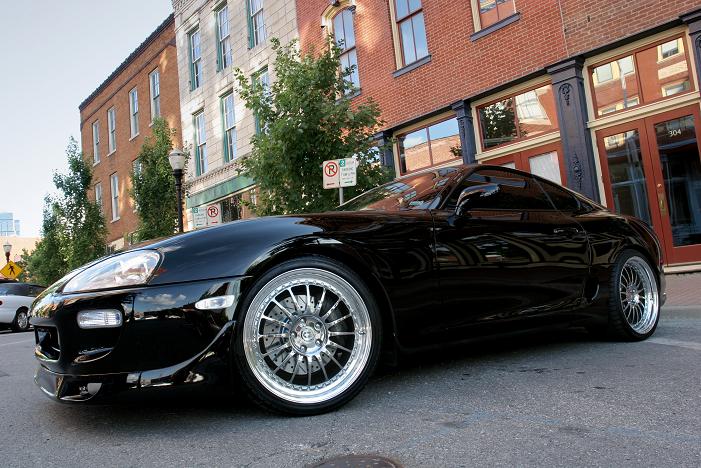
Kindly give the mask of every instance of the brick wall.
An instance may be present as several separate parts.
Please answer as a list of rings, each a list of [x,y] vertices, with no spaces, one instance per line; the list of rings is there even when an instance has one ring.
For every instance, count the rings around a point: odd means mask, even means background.
[[[129,192],[131,186],[130,177],[133,162],[137,157],[145,138],[151,134],[151,110],[149,74],[158,68],[160,75],[160,101],[161,115],[176,132],[174,146],[182,146],[180,127],[180,103],[174,23],[171,16],[126,61],[94,92],[80,105],[81,131],[81,143],[85,157],[92,165],[93,159],[92,123],[99,119],[100,140],[99,144],[100,162],[93,167],[93,185],[101,182],[103,197],[102,207],[108,229],[107,242],[117,241],[137,229],[138,221]],[[132,139],[130,124],[129,92],[136,86],[139,106],[139,134]],[[118,173],[121,208],[119,220],[112,222],[110,174]],[[107,110],[114,106],[116,113],[116,151],[108,156],[108,131]],[[93,199],[95,195],[92,190],[90,194]]]
[[[473,42],[470,37],[475,31],[470,2],[439,0],[423,1],[428,46],[431,57],[430,62],[398,77],[392,76],[396,69],[390,12],[387,0],[356,0],[355,26],[361,91],[360,100],[371,97],[379,103],[386,129],[434,111],[445,108],[452,103],[540,71],[545,67],[573,55],[593,49],[678,18],[682,14],[701,6],[699,1],[664,2],[651,0],[636,2],[621,0],[608,1],[598,0],[584,2],[577,0],[515,0],[520,19]],[[306,50],[322,47],[326,32],[321,26],[321,16],[330,3],[326,0],[304,0],[296,3],[301,45]]]

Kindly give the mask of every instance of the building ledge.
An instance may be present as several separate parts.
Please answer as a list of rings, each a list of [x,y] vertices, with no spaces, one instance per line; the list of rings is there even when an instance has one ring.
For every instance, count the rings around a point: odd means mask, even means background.
[[[519,20],[521,16],[520,13],[517,12],[487,27],[475,32],[470,36],[470,40],[474,42],[475,41],[494,32],[507,26]]]

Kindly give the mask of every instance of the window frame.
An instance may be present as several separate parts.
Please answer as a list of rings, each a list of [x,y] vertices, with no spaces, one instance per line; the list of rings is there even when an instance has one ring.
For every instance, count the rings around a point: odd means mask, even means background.
[[[202,47],[201,33],[199,25],[192,29],[187,33],[188,43],[188,51],[190,75],[190,92],[200,88],[203,80],[202,53],[201,47]],[[195,59],[194,52],[193,39],[196,34],[198,38],[199,56]]]
[[[130,90],[128,94],[130,114],[130,139],[132,139],[139,135],[139,122],[138,118],[139,114],[138,93],[137,87],[135,87]]]
[[[265,75],[267,75],[267,80],[266,85],[268,90],[270,90],[270,80],[269,67],[266,65],[251,75],[252,82],[259,85],[260,78]],[[254,117],[255,135],[260,134],[264,129],[261,125],[259,116],[254,112]]]
[[[267,38],[265,14],[264,0],[260,0],[260,8],[254,12],[251,5],[252,0],[245,0],[246,4],[247,19],[249,38],[249,49],[252,49],[264,42]],[[260,14],[261,24],[257,26],[255,17]],[[258,35],[258,31],[262,31],[262,35]]]
[[[587,67],[587,78],[591,93],[592,112],[593,120],[600,119],[619,113],[633,110],[645,105],[652,104],[696,91],[694,73],[692,69],[693,65],[690,60],[689,45],[685,38],[685,33],[680,32],[667,37],[635,48],[593,63]],[[637,54],[644,51],[674,40],[681,40],[684,47],[684,54],[688,72],[689,89],[670,96],[666,96],[650,101],[643,100],[643,90],[641,80],[640,68],[638,67]],[[621,109],[617,109],[600,115],[598,113],[598,104],[596,98],[596,87],[592,76],[596,68],[619,60],[628,56],[632,56],[633,63],[635,72],[636,84],[639,90],[639,95],[638,104]],[[664,61],[674,57],[674,55],[657,61]]]
[[[94,190],[95,202],[98,206],[100,213],[104,214],[103,207],[103,194],[101,182],[102,181],[98,182],[94,185]]]
[[[208,168],[207,153],[206,144],[207,146],[206,123],[204,111],[203,109],[193,114],[195,151],[196,175],[197,177],[206,173]],[[199,116],[202,120],[202,128],[200,128],[198,121]],[[204,142],[200,141],[202,136],[204,136]],[[202,135],[200,135],[200,130],[202,131]]]
[[[518,14],[518,10],[516,8],[516,0],[506,0],[511,2],[513,6],[513,12],[508,15],[503,17],[499,17],[498,12],[498,3],[496,6],[498,19],[493,23],[489,25],[485,26],[483,25],[480,4],[480,0],[473,0],[470,2],[472,7],[475,30],[475,33],[488,29],[515,15]]]
[[[100,137],[99,133],[100,127],[100,123],[99,118],[92,123],[93,152],[93,166],[101,162],[99,144],[100,142]]]
[[[529,139],[542,137],[560,131],[559,122],[556,118],[554,122],[555,127],[553,130],[534,136],[519,137],[519,120],[518,113],[515,106],[516,102],[516,96],[524,94],[549,85],[553,95],[553,99],[555,99],[555,91],[551,81],[544,81],[539,83],[498,97],[475,106],[475,115],[477,122],[476,128],[478,133],[479,147],[484,154],[493,150],[517,143],[525,141]],[[484,141],[482,123],[480,116],[480,109],[488,107],[492,105],[511,98],[514,103],[514,111],[515,127],[518,135],[511,141],[487,148],[484,145]],[[556,117],[557,117],[557,106],[555,106]]]
[[[398,42],[399,53],[398,58],[399,59],[398,68],[400,69],[412,66],[431,56],[428,45],[428,36],[426,32],[426,22],[424,13],[423,0],[420,0],[421,4],[420,8],[410,12],[400,18],[398,14],[397,2],[402,0],[389,0],[392,2],[394,21],[394,27],[396,31],[396,38]],[[413,25],[413,17],[418,15],[423,14],[423,18],[427,55],[420,57],[417,56],[415,60],[411,62],[407,62],[405,58],[404,47],[402,37],[401,24],[407,21],[412,21],[412,34],[414,34],[414,42],[415,56],[416,54],[416,43]]]
[[[215,16],[215,28],[217,44],[217,71],[221,71],[232,65],[232,60],[231,31],[231,26],[229,18],[228,3],[223,3],[214,10]],[[221,27],[221,14],[226,10],[227,35],[223,37],[221,35],[222,28]],[[228,60],[225,60],[227,56],[224,50],[224,43],[228,40]]]
[[[114,105],[107,110],[108,130],[108,156],[116,152],[117,148],[116,133],[116,110]]]
[[[430,134],[428,130],[431,127],[453,119],[457,120],[457,115],[451,115],[435,120],[429,120],[428,123],[423,123],[416,127],[411,128],[397,133],[393,136],[396,140],[396,158],[400,176],[406,176],[423,171],[435,166],[449,165],[451,162],[462,161],[462,157],[461,156],[435,164],[433,159]],[[429,153],[429,157],[431,164],[417,169],[404,171],[402,170],[401,157],[401,153],[399,143],[399,139],[420,130],[425,130],[426,132]],[[460,135],[460,124],[458,120],[458,135]]]
[[[111,222],[119,221],[120,217],[120,210],[119,183],[119,178],[117,172],[113,172],[115,173],[110,174],[110,191],[111,201],[112,217]],[[116,187],[114,186],[116,181]]]
[[[226,163],[233,161],[237,156],[237,131],[234,95],[233,90],[221,96],[220,101],[220,106],[222,126],[224,161]],[[227,109],[226,100],[231,98],[231,110],[233,122],[231,126],[227,128]],[[229,132],[233,132],[233,134],[230,138]],[[231,146],[229,140],[229,139],[231,139]]]
[[[355,69],[354,71],[358,79],[357,84],[352,81],[352,79],[348,80],[355,87],[356,93],[360,88],[360,83],[359,68],[357,52],[357,39],[355,36],[355,13],[356,9],[354,5],[347,5],[342,7],[330,17],[331,30],[335,44],[337,45],[335,21],[338,16],[342,15],[346,12],[349,12],[351,16],[351,26],[353,30],[352,32],[354,39],[353,47],[348,48],[344,42],[342,52],[338,58],[342,63],[342,58],[347,55],[349,56],[351,52],[355,52]],[[345,23],[342,21],[344,36],[345,38],[347,35],[345,29]],[[352,78],[352,74],[347,78]],[[342,68],[341,73],[345,72]],[[349,91],[351,94],[353,91]]]
[[[150,104],[151,112],[151,124],[156,118],[161,117],[160,96],[160,72],[158,68],[155,68],[149,75]],[[157,91],[157,94],[154,92]],[[157,108],[157,112],[155,111]]]
[[[554,152],[557,153],[559,169],[561,180],[561,185],[566,187],[567,181],[567,171],[564,158],[564,153],[561,141],[556,142],[537,146],[527,149],[514,152],[506,155],[479,161],[481,164],[503,166],[501,165],[514,162],[515,170],[520,170],[541,178],[543,177],[531,173],[530,158]]]

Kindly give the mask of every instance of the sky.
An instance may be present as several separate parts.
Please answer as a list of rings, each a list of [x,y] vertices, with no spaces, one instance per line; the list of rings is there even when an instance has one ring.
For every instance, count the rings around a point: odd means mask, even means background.
[[[103,82],[106,77],[172,12],[172,0],[121,0],[117,2],[98,0],[37,0],[2,1],[1,5],[5,21],[0,31],[0,159],[0,212],[13,212],[15,219],[21,219],[21,236],[40,236],[44,195],[55,192],[52,180],[53,172],[66,170],[65,150],[71,135],[80,143],[79,104]]]

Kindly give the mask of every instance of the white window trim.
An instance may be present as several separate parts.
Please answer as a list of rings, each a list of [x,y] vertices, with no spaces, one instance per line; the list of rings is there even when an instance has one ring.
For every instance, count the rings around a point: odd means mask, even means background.
[[[93,148],[93,167],[100,163],[101,157],[99,150],[99,145],[100,141],[99,134],[99,130],[100,124],[98,119],[93,122],[92,126]]]
[[[107,110],[108,132],[108,152],[107,157],[115,153],[117,149],[116,134],[116,111],[114,105]]]
[[[130,125],[130,140],[132,140],[139,135],[139,120],[138,91],[136,87],[129,91],[129,105],[130,113],[129,117]],[[135,96],[136,99],[133,99],[132,96]]]
[[[228,8],[228,4],[222,3],[216,8],[215,12],[216,34],[217,56],[221,57],[222,63],[219,64],[219,69],[223,70],[232,65],[233,57],[231,30],[231,23]],[[228,10],[226,15],[228,28],[227,35],[223,37],[221,35],[220,14],[224,9]],[[224,60],[224,54],[223,43],[225,39],[229,39],[229,63],[225,66],[223,62]]]
[[[190,80],[190,90],[193,91],[201,88],[203,79],[203,66],[200,69],[199,79],[196,81],[195,64],[198,62],[202,63],[202,38],[201,31],[198,24],[197,26],[193,28],[187,33],[188,49],[189,70]],[[199,40],[200,54],[198,58],[194,57],[193,43],[192,40],[195,34],[199,34]],[[195,87],[195,81],[197,85]]]
[[[149,89],[151,116],[150,125],[152,125],[155,118],[161,117],[162,114],[160,104],[160,72],[158,67],[149,74]],[[158,77],[158,95],[154,97],[154,92],[153,79],[154,75]],[[155,98],[159,99],[158,100],[158,104],[159,110],[158,115],[154,115],[155,105]]]
[[[116,172],[110,175],[110,191],[111,203],[112,217],[111,222],[117,222],[120,218],[120,213],[119,184],[119,178]],[[116,182],[116,197],[115,194],[115,189],[113,181],[114,179]],[[116,204],[116,209],[114,208]]]
[[[480,9],[479,4],[479,0],[470,0],[474,28],[474,32],[480,31],[485,28],[481,26]],[[516,0],[513,0],[514,6],[514,14],[518,12],[517,6],[516,4]]]
[[[95,198],[95,202],[98,206],[100,210],[101,213],[103,213],[103,193],[102,189],[101,182],[99,182],[95,184],[94,188]],[[98,195],[99,192],[99,197]]]

